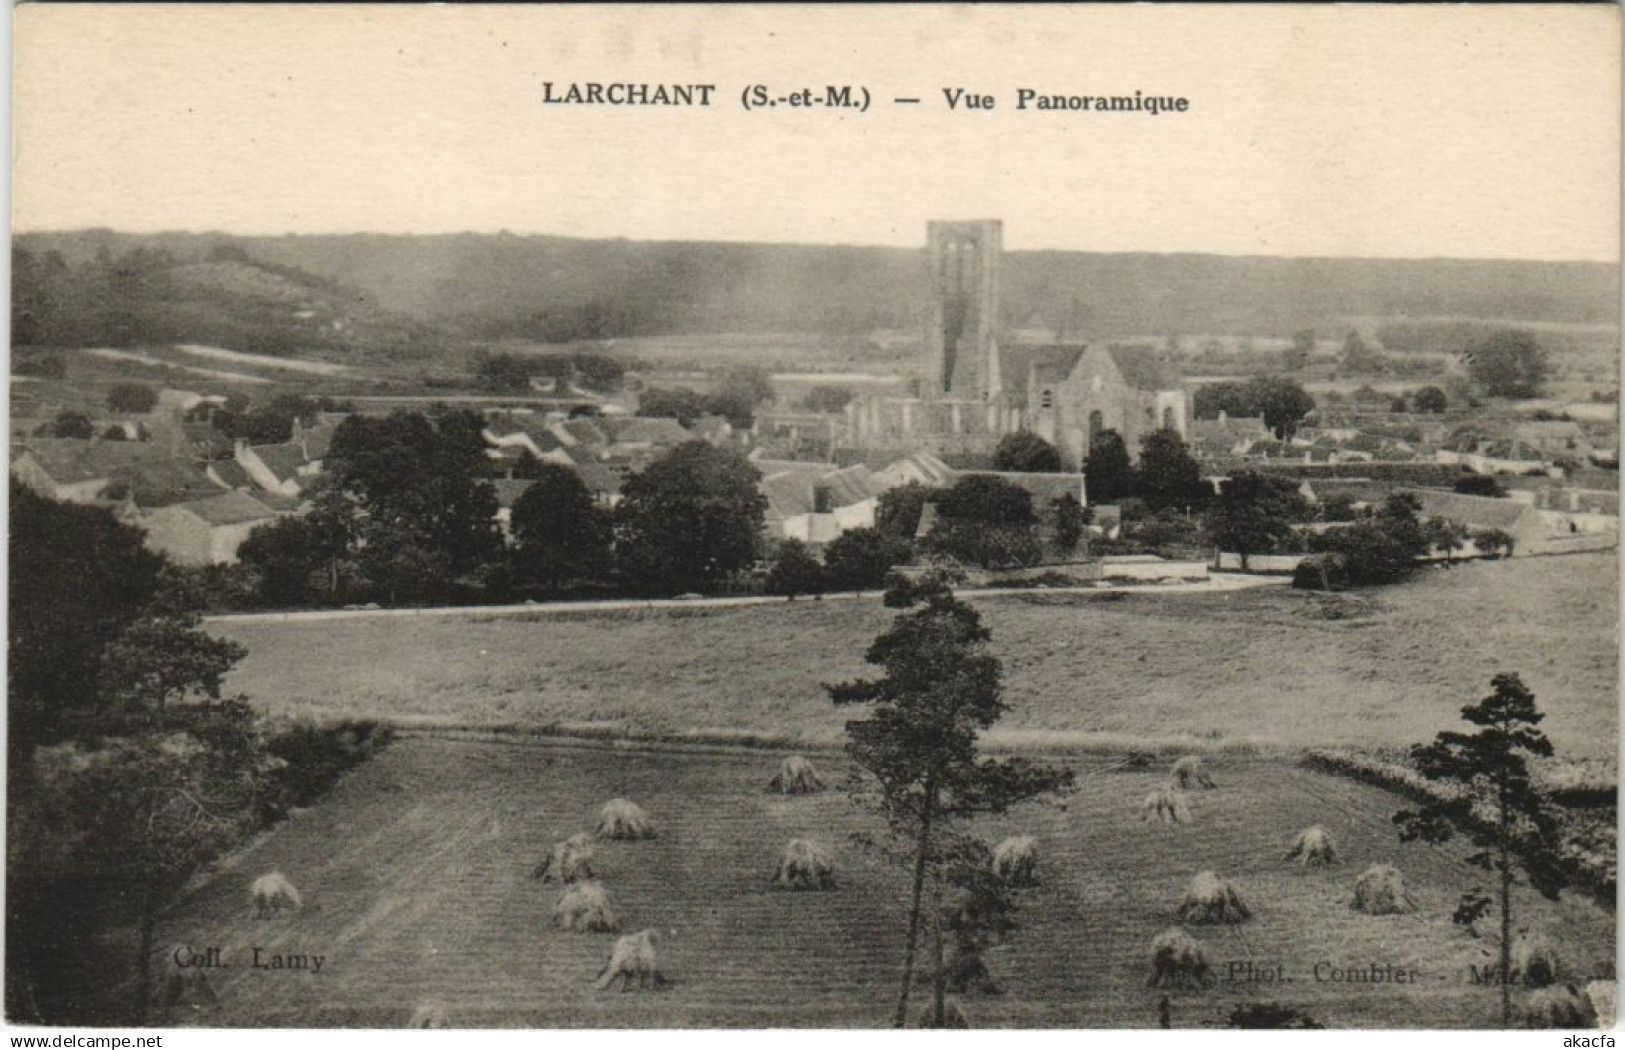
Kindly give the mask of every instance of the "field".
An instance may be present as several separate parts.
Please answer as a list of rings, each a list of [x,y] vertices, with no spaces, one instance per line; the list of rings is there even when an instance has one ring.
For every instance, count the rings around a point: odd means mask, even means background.
[[[218,948],[227,967],[210,974],[219,1005],[173,1016],[180,1024],[401,1027],[420,1004],[439,1003],[453,1026],[868,1026],[888,1023],[900,955],[906,876],[849,845],[847,832],[867,825],[839,791],[788,799],[764,791],[775,756],[571,748],[408,737],[345,781],[334,795],[244,852],[163,922],[159,972],[175,972],[175,951]],[[1484,944],[1452,926],[1448,916],[1471,874],[1456,852],[1398,842],[1389,820],[1398,801],[1380,790],[1307,771],[1280,760],[1221,756],[1212,765],[1219,789],[1194,796],[1195,822],[1182,828],[1141,824],[1134,806],[1166,770],[1108,770],[1103,758],[1079,760],[1080,789],[1064,811],[1037,805],[983,829],[991,838],[1018,831],[1041,837],[1040,887],[1022,903],[1022,926],[988,961],[1005,995],[966,1001],[975,1025],[1153,1027],[1158,995],[1146,989],[1150,940],[1168,926],[1190,876],[1209,867],[1234,880],[1255,916],[1241,928],[1189,928],[1207,947],[1221,980],[1211,991],[1174,994],[1175,1025],[1211,1025],[1240,1002],[1265,999],[1297,1006],[1335,1027],[1472,1027],[1494,1023],[1495,990],[1471,983],[1469,966],[1488,963]],[[669,987],[630,995],[593,989],[612,936],[559,932],[549,920],[559,889],[527,877],[549,842],[587,826],[596,805],[619,794],[642,802],[660,824],[658,840],[606,845],[598,866],[628,929],[659,928]],[[1527,901],[1530,924],[1549,931],[1584,977],[1612,964],[1612,917],[1567,897],[1561,904]],[[769,883],[779,851],[790,837],[820,837],[838,856],[837,890],[791,893]],[[1369,917],[1348,907],[1354,875],[1378,860],[1403,869],[1420,910],[1411,916]],[[287,874],[305,895],[305,911],[279,920],[253,920],[246,890],[252,878],[273,868]],[[1324,823],[1348,858],[1336,867],[1310,872],[1282,860],[1295,832]],[[1414,986],[1316,981],[1316,964],[1345,968],[1391,964],[1420,971]],[[322,954],[321,973],[255,970],[253,947],[271,954]],[[1224,979],[1246,962],[1280,966],[1289,983],[1266,984]]]
[[[1141,742],[1217,748],[1292,749],[1309,746],[1406,747],[1459,720],[1459,708],[1483,695],[1494,672],[1515,669],[1534,690],[1559,753],[1612,758],[1617,734],[1617,561],[1611,553],[1479,563],[1428,571],[1411,583],[1368,593],[1369,615],[1331,621],[1315,615],[1316,600],[1280,587],[1210,595],[1137,594],[1120,601],[1039,594],[978,600],[1006,674],[1007,714],[996,742],[1022,747],[1128,746]],[[876,601],[801,602],[747,608],[553,616],[426,617],[221,624],[214,629],[247,645],[250,653],[227,683],[271,712],[319,716],[372,716],[410,725],[593,729],[605,732],[762,734],[812,746],[838,743],[845,715],[832,707],[819,684],[868,673],[861,653],[893,616]]]

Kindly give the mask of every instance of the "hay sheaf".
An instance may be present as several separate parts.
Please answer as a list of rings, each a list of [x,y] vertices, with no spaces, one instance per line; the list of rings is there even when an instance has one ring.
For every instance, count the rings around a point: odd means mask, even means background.
[[[1187,755],[1176,761],[1170,773],[1170,783],[1181,791],[1215,789],[1216,785],[1208,771],[1202,757],[1194,755]]]
[[[1338,863],[1339,856],[1335,841],[1328,831],[1319,825],[1315,825],[1299,833],[1286,856],[1286,860],[1295,860],[1303,866],[1324,866]]]
[[[548,857],[532,871],[532,877],[547,882],[556,880],[567,884],[594,878],[594,871],[592,865],[596,855],[593,837],[586,833],[579,833],[554,844]]]
[[[288,878],[277,870],[257,877],[251,885],[250,894],[257,918],[278,915],[284,910],[301,910],[303,897]]]
[[[1184,794],[1169,785],[1165,784],[1159,786],[1144,798],[1141,808],[1142,820],[1148,822],[1158,822],[1166,824],[1189,824],[1192,819],[1192,813]]]
[[[1407,914],[1415,911],[1417,906],[1407,889],[1402,874],[1392,865],[1374,864],[1356,879],[1352,907],[1356,910],[1369,915]]]
[[[617,932],[619,923],[610,896],[603,886],[595,882],[579,882],[566,889],[555,906],[554,913],[555,920],[561,929],[574,932]]]
[[[1023,835],[1006,838],[995,847],[993,854],[992,868],[994,875],[1007,884],[1014,887],[1031,887],[1037,885],[1038,844],[1036,837]]]
[[[825,790],[826,786],[811,761],[799,755],[791,755],[783,760],[776,775],[769,782],[770,791],[786,795],[801,795],[817,793]]]
[[[610,957],[597,976],[596,987],[600,989],[611,988],[617,980],[623,981],[621,991],[630,991],[634,985],[640,988],[664,986],[666,979],[660,968],[656,946],[657,930],[647,929],[637,933],[620,937],[613,946]]]
[[[831,889],[835,887],[833,857],[819,842],[807,839],[794,839],[787,844],[783,851],[775,879],[778,884],[787,888],[798,890]]]
[[[1178,913],[1181,921],[1194,924],[1238,924],[1250,918],[1251,912],[1233,885],[1210,871],[1204,871],[1193,877]]]
[[[596,828],[596,836],[602,839],[621,840],[642,840],[656,837],[655,827],[649,815],[638,805],[624,798],[616,798],[607,802],[600,808]]]
[[[1214,982],[1204,945],[1182,930],[1173,928],[1158,935],[1152,942],[1152,973],[1147,986],[1158,989],[1201,990],[1212,986]]]

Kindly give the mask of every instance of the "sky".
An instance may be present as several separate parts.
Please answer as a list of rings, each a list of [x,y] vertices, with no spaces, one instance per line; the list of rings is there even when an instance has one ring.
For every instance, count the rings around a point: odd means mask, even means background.
[[[587,8],[78,4],[20,6],[15,13],[13,220],[15,229],[220,230],[242,234],[508,232],[586,237],[920,245],[928,218],[1002,218],[1007,249],[1618,261],[1621,12],[1612,5],[959,7]],[[710,109],[542,105],[542,82],[716,83]],[[1156,94],[1190,99],[1182,114],[1018,112],[1014,93],[1023,86],[1050,95]],[[739,94],[752,83],[778,94],[839,83],[870,88],[870,111],[741,107]],[[995,96],[993,110],[949,111],[944,88]]]

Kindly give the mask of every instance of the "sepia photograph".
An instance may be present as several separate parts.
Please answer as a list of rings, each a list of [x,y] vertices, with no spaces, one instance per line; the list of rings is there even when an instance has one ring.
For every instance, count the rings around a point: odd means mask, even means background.
[[[1543,1029],[1588,1039],[1615,1026],[1619,716],[1620,10],[1614,4],[542,5],[41,3],[12,10],[4,1013],[10,1031],[270,1029]]]

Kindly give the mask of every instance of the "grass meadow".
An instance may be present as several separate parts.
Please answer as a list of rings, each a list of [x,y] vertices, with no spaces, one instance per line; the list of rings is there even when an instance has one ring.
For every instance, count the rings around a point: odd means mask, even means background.
[[[1204,595],[1143,593],[1118,600],[1038,593],[977,600],[1004,668],[1009,711],[993,741],[1036,748],[1158,746],[1289,750],[1309,746],[1403,747],[1459,722],[1459,708],[1483,695],[1496,671],[1516,670],[1534,690],[1559,753],[1592,758],[1613,757],[1617,732],[1617,562],[1613,553],[1476,563],[1427,570],[1407,584],[1365,593],[1361,615],[1327,620],[1315,598],[1278,587]],[[743,732],[809,747],[838,744],[846,715],[831,705],[819,684],[867,673],[862,653],[895,614],[875,601],[801,601],[781,605],[574,615],[443,616],[222,624],[213,628],[250,649],[227,683],[273,713],[327,717],[375,717],[399,724],[726,736]]]
[[[438,1005],[450,1026],[883,1026],[889,1022],[901,954],[907,875],[852,845],[848,833],[873,827],[839,790],[786,799],[764,790],[777,756],[467,741],[411,735],[347,778],[331,797],[240,853],[160,924],[159,973],[174,973],[176,949],[219,948],[226,967],[209,974],[217,1005],[175,1008],[172,1024],[403,1027],[419,1007]],[[1370,786],[1311,772],[1283,759],[1220,754],[1209,761],[1218,789],[1191,795],[1195,821],[1185,827],[1142,824],[1137,803],[1168,769],[1111,770],[1103,757],[1072,758],[1081,788],[1064,809],[1032,805],[981,829],[992,839],[1019,832],[1040,838],[1039,887],[1023,897],[1020,928],[988,956],[1003,995],[963,1001],[973,1025],[1154,1027],[1159,993],[1148,990],[1150,940],[1170,925],[1190,877],[1208,868],[1233,881],[1255,914],[1242,927],[1187,927],[1205,945],[1220,979],[1210,991],[1172,993],[1172,1021],[1180,1028],[1216,1024],[1240,1002],[1267,1000],[1298,1007],[1331,1027],[1489,1027],[1498,1015],[1494,988],[1472,983],[1470,966],[1488,964],[1490,947],[1451,924],[1450,912],[1473,876],[1458,850],[1399,843],[1390,821],[1397,799]],[[595,867],[618,907],[623,930],[661,929],[666,989],[624,993],[593,988],[614,936],[559,932],[550,917],[561,888],[528,877],[552,841],[589,827],[596,806],[616,795],[639,801],[658,824],[657,840],[604,844]],[[1521,901],[1523,921],[1550,933],[1582,978],[1612,964],[1613,918],[1581,898]],[[770,883],[779,852],[792,836],[820,838],[836,855],[838,888],[823,892],[788,892]],[[1353,879],[1374,861],[1399,865],[1420,908],[1415,914],[1372,918],[1350,909]],[[304,911],[276,920],[252,919],[248,883],[270,869],[283,871],[304,893]],[[1315,822],[1331,831],[1346,859],[1330,869],[1305,870],[1283,859],[1294,834]],[[1316,964],[1340,968],[1391,964],[1420,972],[1412,986],[1316,981]],[[322,973],[254,970],[253,947],[271,954],[322,954]],[[1287,980],[1268,984],[1226,979],[1245,964],[1277,968]],[[822,771],[838,785],[845,771],[831,758]]]

